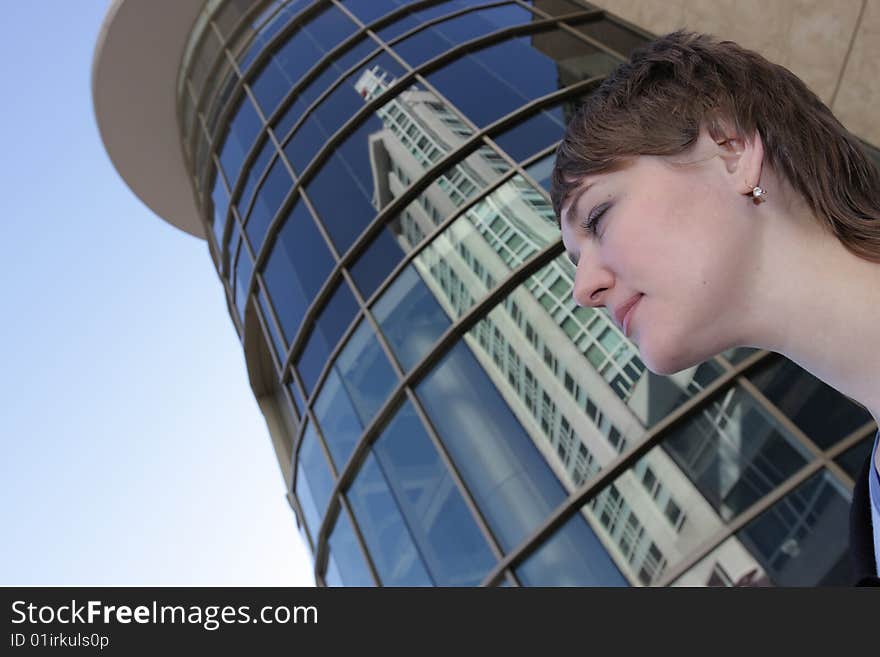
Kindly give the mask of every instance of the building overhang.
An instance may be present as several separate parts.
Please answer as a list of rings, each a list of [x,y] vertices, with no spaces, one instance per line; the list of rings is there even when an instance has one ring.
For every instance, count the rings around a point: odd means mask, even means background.
[[[200,220],[181,145],[176,112],[176,94],[178,73],[186,44],[197,17],[204,5],[204,0],[112,0],[99,34],[92,64],[92,99],[99,132],[113,165],[134,194],[160,217],[189,234],[204,238],[206,233]]]

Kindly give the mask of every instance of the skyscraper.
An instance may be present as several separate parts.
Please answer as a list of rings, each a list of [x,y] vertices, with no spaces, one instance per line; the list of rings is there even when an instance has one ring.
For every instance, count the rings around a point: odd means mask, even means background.
[[[847,511],[855,468],[863,461],[876,426],[867,412],[782,357],[739,348],[671,377],[653,376],[605,311],[577,307],[571,298],[573,267],[564,255],[547,193],[553,150],[574,107],[649,34],[583,2],[330,0],[273,2],[121,0],[111,7],[97,49],[93,75],[96,115],[110,157],[130,187],[165,220],[206,241],[246,356],[251,385],[266,419],[302,536],[314,556],[317,582],[329,585],[713,585],[846,583]]]

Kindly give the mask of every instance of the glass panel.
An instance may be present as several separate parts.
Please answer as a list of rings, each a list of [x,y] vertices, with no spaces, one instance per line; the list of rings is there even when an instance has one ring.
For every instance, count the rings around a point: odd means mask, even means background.
[[[759,404],[740,388],[733,388],[706,409],[675,429],[664,442],[665,451],[687,475],[707,501],[724,520],[729,520],[745,510],[806,464],[810,458],[809,453]]]
[[[253,264],[250,256],[243,242],[240,247],[235,270],[235,300],[239,313],[240,318],[244,321],[245,307],[246,307],[248,286],[253,272]]]
[[[532,100],[584,79],[606,74],[617,65],[617,61],[562,31],[552,30],[513,39],[485,47],[450,63],[427,76],[428,80],[454,105],[479,126],[485,126]]]
[[[306,428],[298,454],[298,471],[296,485],[296,494],[302,507],[310,534],[316,539],[335,483],[313,425],[309,424]]]
[[[517,5],[510,4],[483,10],[466,13],[432,25],[393,44],[393,49],[413,67],[417,67],[442,53],[473,39],[499,30],[506,27],[531,22],[534,17],[531,12]]]
[[[431,373],[417,386],[417,393],[457,469],[504,551],[512,549],[536,529],[565,498],[566,493],[516,412],[499,392],[492,377],[463,340],[456,344]]]
[[[386,477],[395,499],[404,516],[425,563],[435,582],[442,586],[469,586],[478,585],[494,565],[495,560],[447,468],[427,434],[411,403],[407,400],[373,446],[373,451]]]
[[[380,346],[372,329],[366,321],[362,321],[336,360],[335,366],[363,425],[366,426],[385,401],[391,391],[397,384],[397,377]]]
[[[251,244],[259,251],[272,219],[293,187],[293,181],[281,158],[276,158],[258,191],[245,228]]]
[[[433,584],[385,477],[372,454],[368,455],[356,477],[346,494],[371,557],[383,585],[388,586],[429,586]]]
[[[233,187],[238,178],[239,172],[245,156],[250,149],[262,127],[262,123],[253,106],[244,94],[239,101],[228,131],[222,142],[222,149],[220,153],[220,159],[222,167],[227,179]]]
[[[265,265],[264,279],[284,334],[288,343],[294,338],[307,308],[329,275],[334,263],[325,242],[304,204],[297,202],[285,219]]]
[[[205,82],[212,66],[220,54],[221,44],[213,30],[208,25],[203,33],[203,39],[193,60],[193,64],[190,75],[196,97],[200,96]]]
[[[334,528],[328,539],[329,552],[327,573],[324,580],[328,586],[368,587],[376,586],[374,582],[348,517],[347,511],[340,509]]]
[[[257,286],[256,296],[264,319],[264,323],[268,329],[270,334],[272,343],[276,357],[279,363],[283,363],[286,356],[286,347],[278,332],[272,319],[266,299]]]
[[[342,0],[345,7],[361,20],[365,24],[370,23],[377,19],[415,0],[396,0]]]
[[[290,131],[312,103],[353,65],[378,48],[378,44],[370,38],[361,38],[354,46],[349,48],[344,53],[336,53],[323,71],[303,88],[298,93],[292,105],[282,114],[273,127],[282,144],[287,141]]]
[[[358,311],[359,307],[345,280],[341,280],[326,305],[318,314],[305,347],[297,360],[296,366],[306,391],[310,395],[321,372],[324,368],[333,350],[346,329],[351,323]]]
[[[423,9],[408,12],[402,17],[376,32],[383,40],[388,41],[412,29],[422,25],[429,20],[461,10],[475,5],[482,4],[486,0],[449,0],[445,2],[441,2]]]
[[[237,206],[240,216],[246,220],[249,208],[255,189],[257,183],[264,172],[270,159],[275,152],[274,145],[270,140],[264,138],[259,152],[256,158],[251,165],[247,173],[247,179],[237,201]]]
[[[304,401],[300,394],[299,389],[292,379],[287,382],[287,387],[291,394],[297,414],[301,417],[303,416],[303,410],[305,407]]]
[[[471,199],[477,196],[510,168],[505,161],[495,150],[483,146],[463,160],[433,177],[433,183],[389,222],[351,268],[354,279],[365,298],[369,297],[406,254],[410,252],[427,235],[431,235],[442,221]],[[411,148],[423,135],[421,128],[414,130],[415,123],[410,122],[406,132],[399,130],[385,142],[389,145],[389,163],[387,175],[387,189],[389,194],[396,197],[422,174],[424,166],[401,153],[392,157],[390,153],[400,153],[400,146]],[[447,127],[452,123],[452,129],[465,125],[440,104],[433,110]],[[392,125],[400,130],[401,124],[397,122],[401,114],[395,114]],[[417,139],[410,137],[410,131]]]
[[[550,191],[552,170],[554,166],[556,157],[555,152],[551,153],[530,165],[525,169],[528,174],[549,193]]]
[[[523,586],[608,586],[619,587],[629,585],[582,514],[578,514],[574,516],[519,567],[515,572]]]
[[[875,437],[872,436],[859,442],[836,458],[835,462],[855,480],[857,479],[870,455],[874,444]]]
[[[679,586],[850,586],[852,582],[848,553],[848,527],[850,495],[828,471],[820,471],[767,510],[722,544],[674,583]]]
[[[329,6],[316,17],[297,30],[280,46],[258,74],[252,83],[252,87],[265,116],[269,116],[292,87],[297,84],[303,75],[312,68],[323,55],[330,51],[356,30],[355,24],[337,8]]]
[[[215,239],[218,249],[218,253],[222,252],[223,248],[223,237],[227,216],[229,198],[226,187],[222,178],[222,173],[218,171],[216,174],[212,193],[213,213],[213,227]]]
[[[311,2],[311,0],[290,0],[285,7],[272,17],[260,30],[254,38],[250,46],[241,53],[238,58],[240,71],[245,71],[251,63],[275,35],[288,23],[291,18]]]
[[[567,123],[567,119],[571,117],[575,108],[580,103],[580,99],[572,99],[564,106],[557,106],[540,112],[516,124],[511,128],[493,138],[497,145],[507,152],[514,160],[519,162],[561,140]]]
[[[319,394],[314,407],[316,417],[336,468],[340,472],[344,469],[363,431],[363,426],[352,403],[352,401],[335,368],[331,368]]]
[[[450,324],[449,318],[439,303],[433,290],[428,287],[433,281],[423,279],[411,264],[404,269],[395,281],[385,292],[373,308],[374,315],[404,371],[411,369],[430,349],[434,343]]]
[[[822,449],[827,449],[834,444],[871,420],[871,415],[862,407],[852,402],[829,386],[787,359],[774,357],[771,363],[748,377],[752,383]]]
[[[619,53],[625,57],[629,57],[635,49],[647,43],[646,39],[640,35],[606,18],[598,20],[576,23],[570,23],[574,29],[598,41]]]
[[[587,9],[594,8],[591,4],[581,0],[575,3],[568,0],[529,0],[528,4],[533,5],[544,12],[552,16],[560,16],[565,14],[569,14]]]
[[[335,132],[372,98],[386,90],[396,79],[404,74],[402,67],[388,53],[380,52],[348,76],[315,108],[302,125],[298,128],[284,148],[295,171],[301,172]],[[374,132],[382,128],[380,124],[373,119],[374,124],[369,132]],[[364,136],[362,146],[367,146]]]

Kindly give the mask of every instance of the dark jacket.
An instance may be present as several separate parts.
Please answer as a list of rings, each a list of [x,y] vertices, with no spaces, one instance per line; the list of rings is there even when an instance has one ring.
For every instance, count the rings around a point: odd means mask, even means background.
[[[877,575],[877,566],[875,562],[874,541],[871,517],[869,486],[869,477],[872,473],[873,463],[873,453],[869,455],[855,483],[852,504],[850,510],[850,556],[855,578],[855,586],[880,586],[880,579]]]

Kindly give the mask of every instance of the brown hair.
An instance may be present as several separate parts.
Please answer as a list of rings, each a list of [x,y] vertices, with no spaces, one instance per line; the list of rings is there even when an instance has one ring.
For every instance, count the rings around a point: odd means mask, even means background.
[[[880,263],[880,171],[868,158],[857,139],[843,127],[821,100],[787,69],[729,41],[719,41],[707,35],[679,31],[658,38],[633,52],[631,58],[609,75],[572,118],[557,149],[550,196],[558,219],[566,199],[586,175],[616,170],[638,155],[677,155],[694,145],[704,124],[713,138],[721,139],[724,121],[747,140],[758,131],[763,141],[765,161],[800,193],[813,211],[854,255]]]

